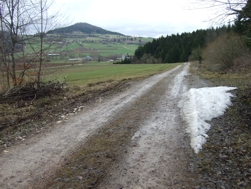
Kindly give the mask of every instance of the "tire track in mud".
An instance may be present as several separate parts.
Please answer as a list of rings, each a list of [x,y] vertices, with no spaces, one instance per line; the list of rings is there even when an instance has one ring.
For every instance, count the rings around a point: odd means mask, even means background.
[[[151,89],[149,100],[151,101],[155,101],[149,110],[148,115],[141,124],[139,129],[132,138],[131,142],[131,146],[128,150],[127,154],[121,162],[113,168],[98,188],[106,189],[111,188],[128,188],[135,189],[156,188],[160,189],[173,188],[191,188],[194,183],[189,174],[189,165],[188,161],[191,150],[189,146],[189,140],[186,136],[180,119],[179,112],[177,105],[182,93],[188,88],[183,83],[184,78],[187,74],[187,65],[185,68],[180,69],[161,81]],[[178,71],[181,72],[177,74]]]

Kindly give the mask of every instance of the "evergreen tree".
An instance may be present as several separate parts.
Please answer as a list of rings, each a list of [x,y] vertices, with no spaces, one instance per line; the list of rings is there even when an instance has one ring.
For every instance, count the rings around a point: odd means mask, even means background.
[[[187,57],[185,51],[183,49],[180,57],[180,62],[186,62],[187,61]]]
[[[248,0],[246,4],[247,5],[243,7],[241,11],[238,11],[237,20],[236,18],[235,25],[235,31],[241,34],[246,36],[247,38],[246,43],[250,48],[251,46],[251,0]]]
[[[135,57],[142,62],[144,63],[151,58],[145,56],[150,55],[155,59],[161,59],[165,63],[183,62],[187,61],[189,56],[191,55],[193,50],[197,49],[196,55],[199,53],[198,49],[205,47],[206,44],[212,41],[224,33],[231,31],[232,26],[224,26],[219,28],[212,28],[205,30],[197,30],[191,33],[187,33],[167,35],[166,37],[161,37],[145,44],[144,46],[140,46],[136,49],[135,53]],[[200,54],[192,57],[195,60],[201,60]]]

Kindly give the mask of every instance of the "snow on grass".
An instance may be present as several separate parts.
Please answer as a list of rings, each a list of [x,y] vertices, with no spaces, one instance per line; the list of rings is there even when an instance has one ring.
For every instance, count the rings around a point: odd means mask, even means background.
[[[186,131],[190,136],[191,140],[190,144],[196,154],[202,149],[202,145],[206,142],[206,138],[208,137],[207,132],[210,128],[210,124],[209,124],[204,121],[209,121],[214,118],[223,115],[225,111],[231,104],[231,97],[235,96],[228,92],[237,88],[234,87],[209,87],[205,88],[199,88],[197,89],[193,88],[188,91],[183,95],[181,100],[178,105],[181,110],[181,115],[186,123],[187,127]]]

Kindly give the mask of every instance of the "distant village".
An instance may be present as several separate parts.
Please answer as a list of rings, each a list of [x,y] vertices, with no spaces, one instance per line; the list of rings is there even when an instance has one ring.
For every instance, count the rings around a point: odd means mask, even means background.
[[[114,62],[121,61],[127,59],[131,59],[131,55],[129,53],[111,54],[108,56],[104,56],[100,55],[100,49],[93,48],[89,48],[84,44],[99,44],[106,45],[107,50],[112,49],[114,45],[120,44],[123,45],[143,45],[146,43],[142,41],[142,37],[138,37],[110,35],[104,35],[98,36],[94,34],[81,34],[78,32],[74,32],[74,34],[66,34],[60,41],[56,41],[50,40],[49,35],[46,42],[56,45],[56,49],[63,49],[56,53],[48,53],[46,58],[50,61],[59,59],[62,60],[75,62],[80,60],[82,63],[86,63],[90,61],[103,62]],[[79,47],[75,48],[71,48],[72,44],[75,44]]]

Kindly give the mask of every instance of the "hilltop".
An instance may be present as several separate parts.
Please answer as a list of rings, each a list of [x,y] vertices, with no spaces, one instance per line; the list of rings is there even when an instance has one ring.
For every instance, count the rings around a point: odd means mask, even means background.
[[[75,33],[92,34],[104,34],[117,35],[124,36],[123,34],[116,32],[109,31],[99,27],[86,23],[76,23],[76,24],[69,26],[61,28],[59,28],[52,30],[49,31],[48,34],[54,34],[71,33]]]

